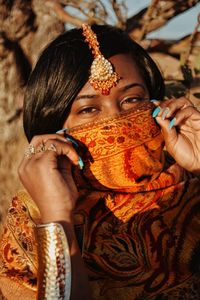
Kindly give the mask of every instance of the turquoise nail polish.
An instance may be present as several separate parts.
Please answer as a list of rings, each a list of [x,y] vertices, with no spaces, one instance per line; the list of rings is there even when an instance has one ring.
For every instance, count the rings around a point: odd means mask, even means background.
[[[160,107],[157,107],[153,112],[152,116],[154,117],[152,118],[155,118],[161,110]]]
[[[169,112],[169,108],[167,106],[164,110],[164,111],[162,115],[162,120],[165,120],[166,117]]]
[[[61,133],[69,130],[67,129],[69,128],[64,128],[55,132],[57,133]]]
[[[149,101],[153,103],[159,101],[155,99],[152,99]]]
[[[84,166],[84,163],[81,157],[79,157],[79,159],[78,164],[80,169],[82,170]]]
[[[172,129],[175,123],[176,119],[175,117],[170,121],[169,125],[169,129]]]
[[[67,135],[66,140],[67,140],[73,144],[77,147],[79,146],[77,142],[72,138],[68,136]]]

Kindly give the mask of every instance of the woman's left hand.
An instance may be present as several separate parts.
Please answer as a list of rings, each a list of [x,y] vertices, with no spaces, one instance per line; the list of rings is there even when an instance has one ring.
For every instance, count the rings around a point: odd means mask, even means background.
[[[162,102],[156,101],[152,102],[157,106],[157,111],[154,110],[153,115],[156,119],[162,130],[165,141],[166,149],[169,153],[176,161],[177,163],[185,169],[200,176],[200,113],[189,100],[184,97],[180,97],[182,98],[167,100]]]

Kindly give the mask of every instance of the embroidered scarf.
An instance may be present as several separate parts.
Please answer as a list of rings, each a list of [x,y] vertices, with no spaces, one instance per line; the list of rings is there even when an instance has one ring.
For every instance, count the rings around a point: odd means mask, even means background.
[[[102,121],[75,128],[69,132],[82,145],[85,168],[80,172],[76,170],[73,175],[80,189],[81,196],[77,206],[76,217],[79,230],[84,238],[81,242],[83,254],[90,276],[94,299],[148,299],[166,292],[170,294],[172,288],[174,295],[178,295],[183,287],[191,289],[189,281],[195,284],[195,280],[191,279],[194,275],[195,262],[197,258],[194,253],[198,250],[200,233],[195,232],[195,227],[199,223],[196,211],[200,212],[200,194],[196,179],[193,189],[186,172],[171,159],[164,156],[164,143],[162,134],[158,125],[152,117],[152,104],[148,102],[141,102],[135,109],[107,119]]]
[[[146,101],[144,101],[137,105],[138,108],[101,121],[83,126],[77,127],[68,132],[79,142],[82,147],[82,154],[84,159],[85,167],[82,172],[75,171],[75,179],[80,189],[85,188],[96,190],[111,190],[117,192],[134,193],[132,192],[148,191],[169,186],[179,181],[182,173],[180,168],[173,169],[170,173],[163,176],[163,170],[165,162],[163,151],[164,141],[159,127],[151,116],[152,112],[152,104]]]
[[[136,109],[118,115],[95,123],[74,128],[68,133],[79,142],[79,150],[85,165],[83,171],[73,168],[73,175],[80,193],[74,217],[77,237],[88,272],[94,300],[117,300],[172,299],[200,299],[200,262],[199,264],[200,248],[200,188],[199,181],[189,175],[171,159],[164,157],[163,146],[163,138],[159,127],[151,116],[152,104],[145,102],[141,102]],[[37,264],[37,250],[33,227],[35,223],[40,223],[39,215],[34,203],[24,191],[14,198],[8,214],[7,222],[1,242],[0,257],[0,288],[3,284],[6,295],[14,295],[9,299],[16,299],[17,292],[22,294],[24,299],[34,299],[31,293],[35,293],[36,288]],[[11,288],[7,278],[14,280],[16,287]],[[30,293],[25,297],[28,286]],[[19,289],[23,286],[24,290]]]

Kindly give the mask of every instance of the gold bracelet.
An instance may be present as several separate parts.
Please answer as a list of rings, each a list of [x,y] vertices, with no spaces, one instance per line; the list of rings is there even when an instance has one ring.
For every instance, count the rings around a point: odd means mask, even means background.
[[[71,287],[71,265],[69,248],[66,236],[63,228],[61,224],[57,223],[51,223],[47,224],[36,225],[36,233],[38,241],[38,260],[39,264],[38,271],[38,286],[37,299],[40,300],[56,300],[54,299],[66,300],[70,299]]]

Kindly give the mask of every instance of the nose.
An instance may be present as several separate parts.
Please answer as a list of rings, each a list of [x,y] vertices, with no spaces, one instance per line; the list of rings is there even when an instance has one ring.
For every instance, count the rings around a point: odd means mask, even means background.
[[[116,102],[109,101],[105,108],[104,109],[104,117],[111,116],[117,114],[121,112],[121,108],[119,104]]]

